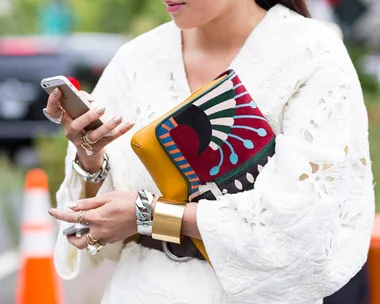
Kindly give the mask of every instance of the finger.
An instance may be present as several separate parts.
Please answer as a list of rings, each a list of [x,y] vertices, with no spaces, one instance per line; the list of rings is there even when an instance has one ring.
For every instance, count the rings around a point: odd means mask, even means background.
[[[75,211],[80,211],[80,210],[84,211],[98,208],[102,206],[107,203],[108,200],[103,196],[99,196],[99,197],[90,198],[88,199],[84,199],[72,202],[67,203],[66,206],[67,207]]]
[[[105,111],[105,107],[101,106],[98,107],[94,108],[93,108],[88,111],[87,112],[76,119],[70,124],[70,133],[74,133],[73,134],[81,132],[82,130],[92,122],[98,119],[103,115]]]
[[[87,248],[88,242],[87,237],[87,233],[86,233],[79,238],[73,235],[67,236],[68,241],[73,245],[79,249],[83,249]],[[90,234],[101,246],[105,246],[109,243],[104,239],[103,240],[99,234],[100,233],[97,233],[96,229],[91,228],[90,233]]]
[[[52,208],[48,210],[48,212],[49,214],[59,220],[71,223],[76,223],[78,222],[79,212],[75,212],[62,210],[60,209]]]
[[[101,239],[97,241],[99,242],[98,243],[102,246],[104,247],[105,246],[110,243],[105,240],[107,239]]]
[[[53,91],[49,96],[46,108],[46,112],[51,116],[55,118],[59,118],[62,110],[59,105],[60,99],[61,101],[62,94],[59,88],[57,88],[53,90]]]
[[[113,136],[104,138],[102,141],[104,144],[104,146],[115,140],[126,133],[134,127],[135,123],[130,123],[130,122],[121,126],[117,129],[114,132]]]
[[[64,111],[64,112],[61,123],[64,127],[69,127],[69,126],[73,120],[69,115],[68,113]]]
[[[70,223],[77,223],[79,222],[79,218],[80,212],[67,211],[59,209],[54,208],[50,208],[48,212],[49,214],[58,220],[59,220]],[[82,217],[82,221],[87,224],[92,224],[97,221],[98,217],[96,212],[94,211],[96,210],[88,210],[90,211],[85,211]]]
[[[79,238],[73,235],[67,236],[67,239],[69,243],[70,243],[77,248],[81,250],[85,249],[87,246],[87,242],[86,233]]]
[[[122,120],[122,116],[115,116],[113,119],[107,122],[100,127],[93,131],[88,135],[88,139],[92,142],[94,142],[98,141],[104,137],[112,131],[114,135],[114,130],[121,124]]]
[[[83,98],[87,100],[91,103],[93,103],[95,100],[95,98],[90,94],[85,91],[79,91],[79,95]]]

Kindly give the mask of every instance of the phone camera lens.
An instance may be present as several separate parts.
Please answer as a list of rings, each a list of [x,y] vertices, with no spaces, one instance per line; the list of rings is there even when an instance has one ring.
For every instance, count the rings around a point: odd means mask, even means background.
[[[48,86],[46,84],[42,84],[44,85],[42,86],[46,88]]]

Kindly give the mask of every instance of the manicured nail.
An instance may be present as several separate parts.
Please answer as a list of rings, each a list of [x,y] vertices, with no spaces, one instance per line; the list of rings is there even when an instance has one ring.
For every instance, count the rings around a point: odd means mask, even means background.
[[[99,116],[100,115],[104,113],[106,108],[104,106],[100,106],[96,108],[96,112]]]
[[[135,123],[133,122],[128,122],[125,127],[130,129],[134,127]]]
[[[53,216],[52,212],[53,210],[54,209],[49,209],[48,211],[49,215]]]
[[[113,120],[115,124],[119,124],[122,120],[122,117],[120,116],[115,116]]]
[[[87,97],[87,100],[90,102],[94,102],[95,100],[94,96],[93,96],[89,94]]]
[[[54,91],[52,93],[52,94],[54,97],[58,97],[59,93],[59,89],[58,88],[54,89]]]
[[[71,202],[66,203],[66,207],[72,209],[76,208],[78,205],[79,204],[75,201]]]

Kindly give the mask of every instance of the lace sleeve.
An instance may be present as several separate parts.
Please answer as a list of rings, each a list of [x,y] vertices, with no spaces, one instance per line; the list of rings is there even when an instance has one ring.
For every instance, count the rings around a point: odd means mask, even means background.
[[[367,118],[359,82],[354,69],[331,64],[326,67],[320,68],[296,90],[284,108],[283,133],[277,137],[276,154],[261,171],[256,181],[255,190],[219,197],[217,201],[199,201],[197,223],[214,269],[224,289],[234,303],[313,303],[336,291],[358,272],[366,261],[374,215],[374,201],[367,129]]]
[[[132,106],[128,98],[130,88],[128,80],[121,67],[123,66],[123,47],[113,59],[104,72],[92,95],[95,97],[94,105],[102,103],[106,108],[105,120],[110,119],[116,115],[122,115],[125,121],[131,121],[130,115],[134,112],[129,110]],[[72,279],[76,277],[81,273],[100,264],[106,258],[116,260],[119,256],[122,246],[122,242],[104,247],[95,257],[89,256],[85,250],[80,251],[70,244],[62,234],[63,230],[72,224],[61,222],[58,237],[55,248],[54,260],[57,271],[60,276],[65,279]],[[65,178],[57,194],[58,208],[68,209],[64,205],[70,201],[74,201],[80,199],[83,188],[83,183],[81,178],[72,168],[72,162],[76,153],[76,147],[71,143],[69,143],[65,163]],[[117,187],[114,176],[118,168],[117,161],[120,158],[118,150],[112,143],[107,148],[107,153],[109,156],[111,169],[109,174],[103,183],[97,195],[100,195],[107,192],[115,191]]]

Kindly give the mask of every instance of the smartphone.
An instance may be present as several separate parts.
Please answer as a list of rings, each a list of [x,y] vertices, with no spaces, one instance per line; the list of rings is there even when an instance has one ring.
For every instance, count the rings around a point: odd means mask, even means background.
[[[89,231],[89,225],[84,224],[76,223],[63,231],[63,235],[73,235],[80,236]]]
[[[92,108],[91,103],[84,98],[80,96],[79,92],[75,86],[64,76],[54,76],[56,77],[46,78],[41,81],[41,87],[50,95],[54,89],[59,88],[63,94],[62,99],[60,103],[61,107],[68,113],[71,118],[75,119],[79,117],[84,114]],[[102,119],[98,119],[88,125],[85,129],[85,131],[95,130],[100,127],[103,123]],[[108,134],[109,136],[113,134]]]

